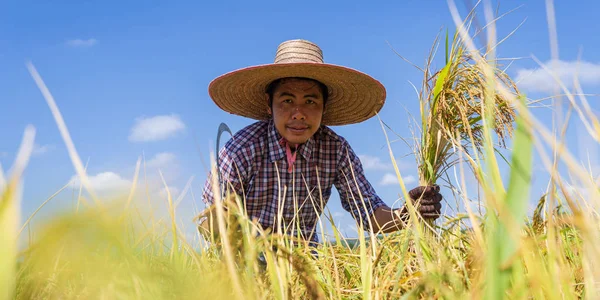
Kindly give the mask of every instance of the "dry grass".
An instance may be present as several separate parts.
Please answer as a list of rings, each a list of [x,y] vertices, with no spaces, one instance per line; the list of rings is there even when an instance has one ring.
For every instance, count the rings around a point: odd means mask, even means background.
[[[437,236],[422,234],[413,210],[409,229],[375,237],[369,229],[360,230],[358,239],[344,239],[332,222],[335,242],[327,240],[315,248],[290,237],[266,233],[239,211],[239,198],[229,198],[226,211],[220,200],[214,210],[218,235],[197,243],[185,238],[175,219],[176,202],[168,195],[169,220],[165,222],[153,215],[140,214],[132,193],[119,201],[108,202],[104,199],[74,212],[67,212],[41,224],[30,244],[17,252],[21,174],[33,147],[32,130],[28,129],[18,158],[8,177],[0,171],[0,299],[176,299],[183,298],[232,299],[466,299],[559,299],[598,298],[600,244],[597,232],[600,228],[596,209],[600,203],[600,190],[591,172],[578,164],[548,129],[533,117],[510,79],[493,64],[493,53],[477,53],[471,38],[460,29],[449,48],[447,63],[441,71],[426,71],[421,95],[424,136],[417,146],[422,156],[422,181],[434,182],[454,160],[455,184],[447,186],[467,211],[448,218],[436,229]],[[527,218],[525,205],[531,188],[531,158],[534,154],[541,157],[554,185],[540,200],[533,216]],[[85,171],[54,101],[37,72],[32,73],[51,107],[78,173],[85,179]],[[495,177],[501,167],[494,158],[494,149],[512,136],[511,171],[507,188]],[[467,187],[464,165],[468,165],[475,174],[476,184],[485,192],[478,197],[488,214],[479,215],[470,210],[473,199],[467,195]],[[558,174],[553,166],[558,161],[564,162],[581,188],[576,194],[565,188],[574,184]],[[598,118],[584,108],[579,116],[588,124],[598,124]],[[548,145],[557,155],[549,156],[544,150]],[[406,196],[405,184],[399,176],[400,188]],[[600,135],[590,126],[591,137]],[[319,226],[324,229],[326,220],[321,218]],[[500,143],[493,143],[492,131]],[[458,18],[452,5],[453,17]]]

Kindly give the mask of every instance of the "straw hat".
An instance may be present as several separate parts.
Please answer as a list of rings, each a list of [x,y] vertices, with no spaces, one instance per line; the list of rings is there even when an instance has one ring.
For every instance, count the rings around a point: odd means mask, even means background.
[[[280,44],[277,50],[274,63],[243,68],[223,75],[213,80],[209,86],[209,93],[214,102],[222,109],[230,113],[259,120],[265,120],[271,117],[267,112],[268,104],[265,98],[266,87],[274,80],[287,77],[301,77],[313,79],[325,84],[328,88],[329,94],[324,115],[322,121],[322,125],[343,125],[361,122],[375,115],[383,106],[386,96],[386,90],[380,82],[361,72],[345,67],[324,63],[322,50],[314,43],[304,40],[289,40]]]

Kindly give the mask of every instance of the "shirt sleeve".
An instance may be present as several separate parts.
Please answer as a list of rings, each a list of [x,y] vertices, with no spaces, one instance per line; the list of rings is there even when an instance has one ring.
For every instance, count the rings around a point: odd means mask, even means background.
[[[235,147],[233,140],[230,140],[219,152],[219,162],[217,169],[221,176],[220,181],[220,186],[219,191],[223,191],[223,188],[232,190],[239,195],[243,195],[243,189],[247,182],[247,176],[249,169],[247,155],[243,155],[240,150]],[[204,187],[202,194],[202,201],[208,206],[214,203],[213,176],[212,172],[209,172]],[[219,180],[218,176],[215,180]]]
[[[345,140],[342,144],[340,158],[338,165],[337,175],[334,183],[339,193],[342,207],[351,214],[356,221],[361,223],[365,229],[369,227],[369,219],[376,209],[386,205],[376,193],[370,182],[366,179],[362,165],[359,158],[354,152],[348,143]]]

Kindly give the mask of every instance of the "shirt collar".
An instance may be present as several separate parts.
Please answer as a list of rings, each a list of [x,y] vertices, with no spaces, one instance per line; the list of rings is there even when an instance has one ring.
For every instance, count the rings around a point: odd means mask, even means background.
[[[268,120],[268,144],[269,156],[270,162],[272,162],[285,158],[285,147],[279,142],[282,140],[282,136],[278,132],[272,119]],[[315,144],[315,136],[320,134],[321,128],[306,142],[298,146],[297,151],[305,160],[309,161],[313,151]]]

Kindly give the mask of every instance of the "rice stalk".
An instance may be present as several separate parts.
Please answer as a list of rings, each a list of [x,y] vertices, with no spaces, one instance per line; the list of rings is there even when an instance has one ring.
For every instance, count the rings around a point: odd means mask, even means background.
[[[484,67],[474,61],[457,32],[452,39],[452,44],[448,45],[449,34],[446,34],[446,64],[442,69],[431,75],[429,70],[432,63],[433,52],[428,60],[422,88],[419,97],[421,108],[421,141],[418,147],[417,161],[419,165],[419,180],[421,185],[433,185],[453,163],[450,159],[452,155],[453,140],[458,140],[460,144],[456,145],[466,152],[473,151],[482,152],[484,141],[483,112],[481,108],[490,102],[494,118],[491,127],[498,137],[498,146],[505,147],[505,140],[512,136],[515,113],[514,109],[506,98],[500,95],[494,95],[494,99],[485,99],[487,80]],[[517,88],[508,75],[496,67],[493,74],[495,79],[510,87],[518,95]],[[455,133],[459,136],[455,139]]]
[[[13,166],[11,169],[8,179],[0,185],[0,299],[4,300],[13,299],[16,285],[18,240],[19,233],[18,230],[21,220],[21,202],[23,182],[22,176],[33,150],[35,135],[35,128],[29,124],[25,130],[24,135]]]
[[[74,167],[83,185],[94,200],[96,205],[101,207],[101,203],[99,202],[87,175],[84,167],[78,154],[65,122],[54,98],[45,84],[42,78],[32,63],[29,61],[26,65],[31,75],[36,83],[48,105],[52,113],[58,128],[60,132]]]
[[[596,201],[600,200],[599,191],[590,170],[583,170],[574,157],[558,144],[531,115],[521,97],[515,97],[515,91],[506,89],[498,78],[489,78],[495,73],[483,70],[483,99],[503,97],[519,111],[516,128],[509,183],[505,193],[501,184],[487,182],[485,173],[497,172],[498,162],[491,160],[497,147],[493,141],[497,102],[475,104],[483,113],[479,129],[465,127],[444,128],[442,122],[430,123],[431,136],[420,139],[434,145],[429,152],[434,158],[423,168],[434,172],[435,163],[441,165],[436,171],[441,174],[456,162],[467,161],[486,192],[479,199],[486,202],[488,223],[480,227],[480,217],[468,208],[465,179],[461,163],[462,190],[455,194],[466,205],[468,214],[450,218],[440,226],[438,240],[422,241],[419,226],[385,236],[374,236],[372,228],[368,229],[369,239],[361,229],[358,244],[343,238],[330,216],[335,242],[324,241],[317,249],[319,258],[310,257],[305,244],[281,235],[263,236],[261,229],[244,215],[238,198],[220,212],[224,226],[217,226],[222,236],[207,249],[194,249],[181,238],[174,217],[180,198],[173,202],[168,196],[170,223],[151,218],[151,224],[140,232],[133,226],[124,226],[133,216],[114,218],[98,218],[98,208],[83,210],[81,214],[56,216],[43,224],[30,245],[21,253],[22,264],[6,273],[19,281],[16,290],[0,280],[0,291],[14,291],[17,299],[44,298],[107,298],[166,299],[185,298],[229,299],[233,296],[253,299],[291,298],[378,299],[468,299],[499,298],[594,299],[596,295],[598,250]],[[528,176],[531,172],[528,162],[533,147],[537,147],[544,166],[551,171],[557,160],[567,161],[567,168],[591,191],[584,196],[583,189],[571,195],[568,189],[573,185],[557,172],[551,174],[555,187],[548,194],[559,202],[559,207],[540,201],[533,217],[533,230],[523,230],[524,202],[517,202],[529,192]],[[453,97],[450,93],[444,94],[445,85],[451,81],[452,70],[450,66],[445,71],[427,77],[430,91],[433,95]],[[479,62],[473,49],[463,51],[474,56],[469,62],[477,67],[494,69],[494,60],[489,56]],[[581,118],[590,118],[588,132],[598,120],[583,101]],[[386,136],[391,158],[403,193],[406,198],[406,189]],[[557,156],[550,160],[542,149],[542,140],[555,147]],[[257,266],[256,255],[263,250],[268,261],[266,269]],[[416,210],[408,200],[411,225],[417,224]],[[10,256],[1,255],[0,266],[16,265]],[[472,118],[459,106],[456,110],[462,121]],[[434,156],[449,150],[446,165]],[[464,228],[463,220],[468,217],[474,228]],[[479,153],[476,138],[480,138],[484,149]],[[11,228],[2,222],[0,229],[3,233]],[[178,260],[172,258],[172,251],[178,251]],[[0,222],[11,220],[0,214]],[[0,249],[7,245],[2,239]],[[546,207],[546,221],[542,216]],[[3,176],[0,170],[0,187]]]
[[[505,147],[505,141],[512,136],[515,111],[507,98],[495,93],[490,93],[489,81],[499,81],[503,84],[510,87],[514,94],[519,94],[516,86],[509,76],[492,61],[486,64],[474,60],[472,53],[468,51],[458,31],[451,36],[446,31],[445,42],[445,64],[438,72],[432,72],[431,68],[439,42],[439,37],[435,39],[424,68],[424,77],[419,95],[421,119],[420,143],[416,143],[416,157],[418,166],[419,184],[425,186],[435,185],[444,173],[460,161],[452,157],[457,152],[465,152],[467,156],[474,155],[479,167],[480,163],[479,155],[484,155],[497,190],[502,190],[494,151],[496,147]],[[425,219],[422,224],[424,231],[431,235],[435,232],[433,219]],[[474,8],[465,20],[456,25],[468,30],[474,15]],[[489,129],[496,133],[498,144],[489,148],[486,144],[486,140],[491,139]],[[473,170],[483,181],[484,171],[474,166]],[[491,199],[489,192],[486,198]]]

